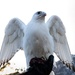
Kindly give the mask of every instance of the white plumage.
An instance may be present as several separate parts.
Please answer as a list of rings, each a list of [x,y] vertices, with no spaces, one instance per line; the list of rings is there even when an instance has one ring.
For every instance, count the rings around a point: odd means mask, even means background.
[[[1,49],[0,54],[0,64],[4,64],[4,63],[9,61],[7,60],[10,60],[18,50],[18,49],[23,48],[23,44],[22,46],[23,42],[23,40],[25,25],[24,27],[25,24],[20,20],[16,18],[15,18],[11,20],[8,24],[5,30],[5,34],[4,38]]]
[[[61,60],[62,61],[66,64],[69,68],[74,69],[73,62],[71,54],[67,41],[65,34],[65,29],[63,24],[59,17],[55,16],[50,17],[50,18],[45,24],[45,19],[46,13],[41,11],[37,11],[39,12],[36,12],[33,16],[31,20],[28,24],[29,25],[26,25],[20,20],[16,18],[11,20],[8,24],[5,30],[5,34],[3,42],[0,53],[0,64],[6,63],[6,62],[12,58],[17,51],[18,49],[22,49],[23,47],[25,54],[26,58],[27,66],[29,66],[29,62],[31,58],[36,57],[41,57],[48,58],[49,55],[53,54],[54,51]]]

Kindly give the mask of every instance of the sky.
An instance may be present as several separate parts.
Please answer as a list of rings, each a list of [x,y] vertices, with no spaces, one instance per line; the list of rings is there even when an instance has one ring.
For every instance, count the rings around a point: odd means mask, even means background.
[[[73,0],[0,0],[0,35],[1,33],[0,38],[0,47],[1,49],[2,40],[3,42],[4,32],[5,28],[9,21],[11,19],[15,17],[16,17],[20,19],[27,25],[27,24],[30,20],[32,17],[32,16],[35,12],[41,10],[39,11],[43,11],[47,13],[46,20],[47,21],[52,15],[56,15],[60,17],[64,25],[66,30],[66,34],[67,38],[71,53],[74,54],[75,54],[75,46],[74,48],[75,44],[74,46],[75,38],[74,40],[75,36],[75,8],[74,4],[75,6],[75,1]],[[25,60],[24,52],[22,51],[18,51],[20,52],[17,52],[15,56],[12,58],[11,62],[18,64],[17,67],[24,67],[25,62],[24,58]]]

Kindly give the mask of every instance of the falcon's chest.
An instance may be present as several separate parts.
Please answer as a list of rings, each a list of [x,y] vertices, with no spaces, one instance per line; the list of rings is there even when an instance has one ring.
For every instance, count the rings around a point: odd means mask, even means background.
[[[35,46],[36,47],[40,47],[40,48],[44,46],[44,44],[48,43],[49,41],[49,33],[46,26],[44,24],[38,25],[40,24],[34,24],[36,25],[29,26],[27,30],[25,40],[26,38],[26,42],[25,43],[27,47],[29,44],[29,48],[30,46],[33,47]]]
[[[30,29],[29,33],[28,33],[30,38],[31,36],[32,38],[33,39],[37,41],[41,41],[40,40],[42,41],[42,39],[44,39],[48,36],[48,32],[47,27],[43,24],[40,25],[36,24],[37,25],[33,25]]]

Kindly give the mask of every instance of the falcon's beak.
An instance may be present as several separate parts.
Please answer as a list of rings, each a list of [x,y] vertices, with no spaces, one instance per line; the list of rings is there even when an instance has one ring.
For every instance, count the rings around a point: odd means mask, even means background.
[[[42,16],[45,17],[46,15],[45,11],[44,13],[43,11]]]

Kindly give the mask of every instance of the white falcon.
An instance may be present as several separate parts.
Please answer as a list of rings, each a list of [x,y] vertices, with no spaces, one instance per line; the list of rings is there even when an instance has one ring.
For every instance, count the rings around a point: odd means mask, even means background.
[[[35,13],[32,17],[32,18],[28,24],[26,26],[20,19],[16,18],[15,18],[9,21],[8,25],[6,26],[4,39],[2,45],[0,53],[0,64],[3,64],[9,61],[19,49],[23,49],[24,50],[27,64],[28,67],[29,65],[29,63],[32,58],[37,57],[42,57],[47,58],[54,53],[56,53],[56,54],[63,63],[64,61],[64,65],[65,64],[71,69],[75,71],[75,67],[74,66],[73,61],[69,47],[67,41],[65,33],[65,29],[63,24],[60,18],[59,17],[54,15],[55,16],[50,17],[48,21],[45,24],[45,19],[46,13],[41,11],[39,11]]]

